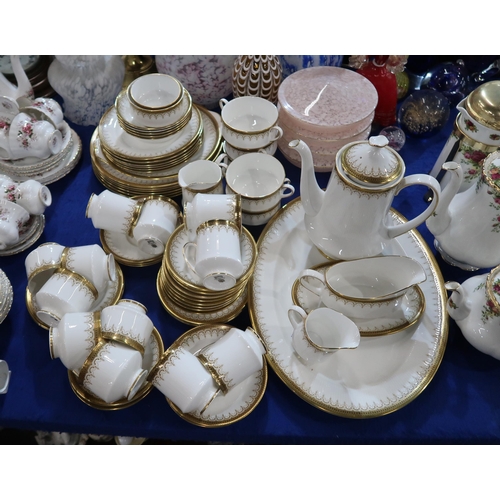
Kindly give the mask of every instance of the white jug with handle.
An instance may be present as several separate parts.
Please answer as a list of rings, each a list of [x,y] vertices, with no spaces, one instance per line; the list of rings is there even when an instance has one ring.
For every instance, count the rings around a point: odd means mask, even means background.
[[[289,146],[297,150],[301,157],[302,168],[300,185],[301,197],[305,212],[304,221],[309,236],[318,249],[331,258],[342,260],[352,260],[381,254],[394,238],[417,227],[432,215],[437,204],[441,190],[438,182],[431,176],[424,174],[416,174],[405,177],[405,165],[400,155],[389,146],[386,136],[377,136],[365,141],[352,142],[340,149],[336,157],[336,167],[332,172],[325,192],[319,187],[315,175],[312,155],[308,146],[301,140],[290,141]],[[394,197],[403,189],[412,185],[423,185],[429,187],[434,194],[432,202],[423,212],[413,219],[403,224],[392,226],[387,226],[387,216]]]

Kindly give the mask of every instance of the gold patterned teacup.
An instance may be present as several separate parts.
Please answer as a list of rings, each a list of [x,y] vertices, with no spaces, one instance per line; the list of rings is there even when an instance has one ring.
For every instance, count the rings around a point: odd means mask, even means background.
[[[88,356],[97,343],[102,340],[101,335],[101,331],[100,312],[73,312],[64,314],[58,324],[49,328],[49,338],[50,354],[52,359],[59,359],[67,369],[78,374]]]
[[[263,367],[265,350],[264,346],[252,328],[248,327],[245,331],[237,328],[232,328],[223,336],[213,343],[202,349],[197,355],[198,358],[205,367],[212,375],[218,386],[224,394]]]
[[[89,312],[97,300],[98,296],[98,292],[94,285],[84,277],[65,268],[58,268],[39,290],[35,296],[36,302],[39,308],[36,313],[37,316],[42,322],[50,327],[57,325],[65,314],[75,312]]]
[[[108,340],[112,340],[123,343],[138,351],[143,355],[150,339],[154,326],[151,320],[147,315],[147,310],[144,305],[136,301],[128,299],[121,299],[117,304],[107,307],[102,310],[100,315],[101,333],[102,338]]]
[[[241,258],[240,229],[234,222],[225,220],[216,219],[205,222],[199,226],[196,232],[196,242],[188,241],[183,248],[183,256],[190,269],[199,276],[204,286],[211,290],[222,291],[233,287],[238,279],[243,273],[243,266]]]

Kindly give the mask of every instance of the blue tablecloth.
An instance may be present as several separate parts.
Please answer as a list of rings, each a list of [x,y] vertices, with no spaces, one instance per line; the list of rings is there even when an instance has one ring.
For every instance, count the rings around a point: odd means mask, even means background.
[[[49,353],[48,332],[35,324],[25,307],[25,289],[27,284],[24,261],[30,251],[43,242],[57,242],[68,247],[100,243],[98,232],[84,214],[91,193],[99,193],[105,189],[96,178],[92,170],[89,146],[94,127],[82,127],[69,123],[83,141],[82,157],[77,167],[67,176],[49,186],[53,196],[53,203],[46,211],[46,228],[35,246],[17,255],[0,258],[0,266],[8,276],[14,289],[14,302],[8,317],[0,326],[0,358],[8,361],[12,374],[8,393],[0,396],[0,427],[146,437],[177,441],[208,442],[305,444],[336,443],[376,444],[401,443],[500,443],[500,396],[497,389],[500,378],[500,361],[479,352],[468,343],[451,319],[448,342],[441,365],[428,387],[411,403],[392,414],[372,419],[358,420],[338,417],[315,408],[294,394],[270,369],[267,389],[261,402],[249,416],[227,427],[207,429],[188,423],[174,413],[161,393],[155,389],[140,402],[129,408],[117,411],[101,411],[88,406],[78,399],[70,387],[67,371],[59,360],[52,360]],[[184,332],[191,327],[176,320],[163,308],[156,291],[156,279],[160,265],[142,268],[122,267],[125,280],[124,297],[138,300],[144,303],[167,348]],[[430,171],[450,133],[456,113],[452,112],[447,126],[435,136],[425,139],[409,138],[400,153],[405,161],[408,174]],[[409,188],[396,197],[393,206],[409,219],[424,209],[423,192],[418,188]],[[484,272],[469,273],[447,265],[438,254],[437,259],[445,280],[463,281],[472,275]],[[278,150],[276,155],[284,164],[287,174],[296,188],[295,196],[299,195],[300,169],[288,163]],[[230,324],[243,328],[251,324],[247,308]],[[431,249],[433,239],[424,225],[419,229]],[[317,176],[321,186],[325,187],[330,174],[322,173]],[[260,234],[262,227],[250,229],[256,239]]]

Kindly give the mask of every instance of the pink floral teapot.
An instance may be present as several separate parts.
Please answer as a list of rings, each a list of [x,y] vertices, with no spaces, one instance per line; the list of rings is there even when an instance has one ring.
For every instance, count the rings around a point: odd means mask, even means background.
[[[470,271],[485,268],[491,268],[500,264],[500,150],[489,155],[484,161],[480,175],[476,182],[465,191],[459,192],[463,178],[463,171],[456,162],[446,162],[442,168],[451,174],[450,181],[442,191],[441,197],[433,216],[427,220],[426,225],[435,238],[435,246],[442,256],[448,263]]]
[[[445,286],[447,290],[452,292],[448,300],[447,309],[450,316],[457,324],[467,341],[477,349],[500,360],[500,266],[494,269],[489,273],[469,278],[461,284],[454,282],[447,282]]]

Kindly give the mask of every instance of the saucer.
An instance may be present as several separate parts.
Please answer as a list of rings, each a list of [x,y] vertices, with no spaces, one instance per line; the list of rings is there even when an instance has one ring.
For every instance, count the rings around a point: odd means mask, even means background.
[[[201,325],[205,323],[223,323],[228,322],[235,318],[243,309],[247,303],[248,293],[248,285],[245,285],[245,289],[241,295],[233,302],[229,305],[218,311],[209,313],[205,312],[195,312],[190,310],[186,310],[179,307],[161,293],[161,282],[163,269],[160,269],[157,279],[157,292],[164,308],[176,319],[183,323],[191,325]]]
[[[137,138],[129,134],[122,129],[118,121],[117,112],[115,107],[111,107],[103,116],[98,127],[100,137],[104,147],[118,156],[132,159],[141,160],[154,159],[176,154],[191,143],[203,128],[203,123],[200,112],[195,106],[190,120],[186,126],[180,131],[164,139],[157,139],[153,140]]]
[[[421,317],[425,309],[425,298],[419,286],[415,285],[407,290],[407,292],[403,295],[401,308],[397,312],[397,317],[392,318],[362,319],[350,318],[358,327],[362,337],[387,335],[397,333],[415,324]],[[307,313],[318,307],[326,307],[323,303],[319,302],[319,297],[305,287],[296,279],[292,286],[291,292],[293,303],[301,307]],[[331,266],[331,263],[326,263],[312,268],[320,272]]]
[[[113,403],[107,403],[96,396],[90,393],[79,384],[78,377],[72,371],[68,370],[68,375],[70,383],[72,389],[79,399],[88,405],[96,409],[105,410],[118,410],[127,408],[137,403],[150,393],[153,387],[151,383],[146,379],[141,388],[131,400],[122,399]],[[164,347],[162,339],[156,327],[154,327],[149,343],[145,350],[143,358],[142,368],[150,372],[154,368],[164,351]]]
[[[149,254],[143,251],[135,244],[134,240],[124,233],[103,230],[101,229],[99,233],[101,244],[106,253],[113,253],[115,260],[121,264],[133,267],[143,267],[156,264],[162,261],[163,253],[153,257]]]
[[[41,327],[48,330],[50,327],[40,320],[36,314],[39,309],[35,299],[36,294],[58,267],[57,265],[45,267],[42,271],[34,274],[28,282],[26,289],[26,295],[25,300],[28,311],[33,320]],[[103,297],[97,302],[89,312],[93,312],[100,311],[106,307],[116,304],[123,294],[124,286],[124,276],[119,264],[115,262],[116,274],[116,281],[109,281],[107,290]]]
[[[219,393],[201,415],[198,411],[187,414],[182,413],[170,400],[166,398],[172,409],[182,418],[190,423],[203,427],[212,428],[227,426],[242,419],[252,412],[262,399],[267,385],[267,364],[264,360],[263,368],[232,388],[225,394]],[[202,325],[194,328],[184,333],[170,346],[169,350],[182,347],[193,354],[216,341],[228,332],[233,327],[223,324],[215,324],[211,325]]]
[[[21,238],[19,242],[12,246],[0,251],[0,256],[8,256],[17,254],[31,247],[41,236],[45,227],[45,217],[42,213],[41,215],[32,215],[25,226],[20,233]]]
[[[183,247],[189,240],[187,231],[183,223],[173,232],[166,246],[165,252],[165,256],[169,269],[185,281],[194,285],[203,287],[201,278],[190,269],[185,260],[183,254]],[[240,236],[241,256],[241,260],[243,265],[243,271],[241,276],[236,283],[240,283],[247,278],[247,274],[250,270],[254,263],[256,258],[256,244],[251,234],[246,228],[243,228]]]

